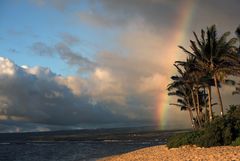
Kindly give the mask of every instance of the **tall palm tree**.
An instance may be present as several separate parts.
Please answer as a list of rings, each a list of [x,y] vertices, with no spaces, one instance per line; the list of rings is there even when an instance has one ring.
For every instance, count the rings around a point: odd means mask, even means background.
[[[187,61],[176,61],[177,66],[181,66],[184,68],[185,72],[188,77],[188,83],[190,83],[191,82],[193,89],[192,97],[196,97],[197,98],[192,101],[196,100],[197,101],[193,103],[195,103],[199,114],[201,114],[200,109],[200,103],[199,94],[199,90],[203,88],[204,92],[206,87],[208,91],[208,94],[204,94],[204,96],[208,96],[208,99],[205,98],[206,101],[209,102],[208,105],[208,111],[206,108],[205,112],[209,111],[208,112],[210,113],[206,116],[209,116],[209,120],[211,121],[213,117],[212,107],[211,94],[211,86],[213,86],[213,79],[210,78],[206,72],[201,70],[196,64],[197,64],[196,58],[190,56],[185,60]],[[207,107],[205,102],[205,106],[207,109]]]
[[[202,126],[201,123],[199,116],[199,111],[196,101],[194,86],[194,82],[191,78],[189,74],[189,72],[184,69],[181,69],[178,65],[174,64],[178,72],[178,75],[174,76],[173,76],[170,78],[174,81],[172,83],[168,85],[168,90],[170,91],[175,88],[176,89],[177,89],[182,86],[183,86],[188,89],[189,92],[190,90],[190,95],[187,96],[187,102],[189,102],[188,104],[192,103],[191,104],[196,113],[196,117],[199,125],[200,127]]]
[[[220,107],[222,117],[223,115],[223,106],[222,99],[219,88],[220,86],[220,81],[224,81],[227,75],[231,73],[233,69],[231,68],[236,62],[237,61],[236,56],[234,52],[232,52],[236,50],[236,47],[234,46],[238,39],[234,38],[233,38],[228,41],[227,42],[227,37],[231,34],[228,32],[224,33],[220,38],[217,37],[216,26],[214,25],[209,28],[207,28],[207,31],[201,30],[201,35],[200,39],[194,31],[195,41],[190,40],[191,46],[191,51],[188,50],[181,46],[179,46],[184,52],[193,57],[196,58],[197,62],[196,64],[201,71],[205,71],[206,75],[208,75],[212,78],[213,78],[217,96],[218,96],[218,100]]]

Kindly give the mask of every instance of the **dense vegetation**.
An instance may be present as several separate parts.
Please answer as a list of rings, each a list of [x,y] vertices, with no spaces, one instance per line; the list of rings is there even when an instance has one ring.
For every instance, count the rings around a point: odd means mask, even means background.
[[[167,145],[169,148],[178,147],[184,145],[196,145],[202,147],[218,146],[223,145],[233,145],[235,146],[240,145],[240,105],[232,105],[228,111],[227,114],[222,117],[217,116],[214,119],[211,123],[205,125],[203,129],[190,132],[177,134],[169,138],[168,141]]]
[[[178,107],[182,110],[188,110],[190,120],[194,131],[189,133],[179,134],[170,138],[168,141],[168,147],[176,147],[187,144],[194,144],[205,147],[221,145],[240,145],[240,105],[231,105],[226,115],[224,114],[223,101],[219,88],[221,88],[223,84],[234,86],[236,86],[236,90],[231,92],[234,94],[240,94],[240,90],[239,86],[240,84],[235,80],[239,80],[240,72],[240,47],[236,47],[240,40],[240,27],[237,28],[236,32],[237,38],[233,38],[227,39],[231,32],[227,32],[218,37],[215,24],[206,30],[201,30],[200,38],[194,31],[193,33],[196,40],[190,40],[190,51],[183,47],[179,46],[187,56],[186,61],[177,61],[173,64],[177,70],[177,74],[171,77],[172,81],[168,86],[169,95],[177,97],[176,102],[170,104]],[[218,102],[216,103],[212,101],[212,86],[215,90]],[[220,111],[220,115],[217,115],[216,111]]]

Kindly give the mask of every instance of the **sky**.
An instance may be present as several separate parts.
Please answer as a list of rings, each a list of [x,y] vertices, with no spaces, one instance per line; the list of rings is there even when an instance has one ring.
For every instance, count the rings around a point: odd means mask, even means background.
[[[160,129],[190,128],[188,113],[180,111],[177,107],[170,107],[169,104],[172,100],[167,96],[166,88],[170,78],[174,73],[173,63],[177,60],[184,59],[185,55],[178,49],[178,45],[189,47],[189,40],[193,38],[193,31],[199,33],[201,29],[205,29],[209,26],[216,24],[219,35],[230,30],[233,38],[235,30],[239,24],[240,7],[239,0],[120,0],[0,0],[0,7],[0,132],[41,131],[109,127],[142,126],[156,126]],[[221,91],[223,95],[225,105],[238,103],[239,95],[232,96],[233,87],[223,87]]]

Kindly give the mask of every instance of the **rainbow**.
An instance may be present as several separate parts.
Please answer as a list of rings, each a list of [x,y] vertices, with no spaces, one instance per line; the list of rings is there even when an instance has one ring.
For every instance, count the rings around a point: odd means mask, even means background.
[[[182,43],[185,39],[186,35],[189,31],[189,27],[191,23],[192,17],[194,15],[194,11],[197,4],[197,0],[187,0],[183,2],[179,8],[179,14],[178,12],[179,17],[177,19],[174,32],[172,35],[173,35],[170,39],[170,41],[169,41],[171,45],[164,45],[166,46],[165,53],[169,53],[172,57],[173,59],[173,63],[179,56],[177,55],[178,49],[177,45],[182,44]],[[170,99],[167,94],[167,90],[163,90],[165,91],[160,93],[157,97],[157,107],[156,118],[157,116],[158,125],[160,129],[164,129],[166,128],[169,105]],[[172,71],[168,73],[174,73],[174,71],[172,70]],[[167,87],[167,84],[165,84],[165,87]],[[168,82],[169,83],[170,82],[170,78]],[[173,68],[172,68],[171,69],[175,69]]]

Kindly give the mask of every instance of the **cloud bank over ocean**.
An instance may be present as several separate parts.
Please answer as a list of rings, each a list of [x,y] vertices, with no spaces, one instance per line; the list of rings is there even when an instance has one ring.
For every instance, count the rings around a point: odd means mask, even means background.
[[[154,106],[149,107],[139,105],[139,101],[137,97],[135,101],[128,98],[132,96],[125,91],[121,85],[108,71],[98,68],[94,71],[90,77],[84,79],[77,76],[70,76],[66,77],[53,73],[50,69],[41,67],[35,67],[19,66],[7,58],[0,57],[0,101],[1,105],[0,115],[0,119],[3,125],[2,130],[10,128],[13,132],[13,126],[18,130],[36,130],[36,126],[39,129],[46,130],[57,129],[57,127],[66,128],[69,126],[73,128],[86,128],[87,124],[90,127],[102,127],[110,125],[114,123],[124,126],[138,123],[149,124],[153,123]],[[146,83],[139,91],[139,96],[143,91],[145,92],[153,87],[146,87]],[[154,81],[159,78],[155,75],[155,78],[148,78]],[[143,102],[150,101],[143,97]],[[143,85],[146,80],[143,79]]]

